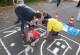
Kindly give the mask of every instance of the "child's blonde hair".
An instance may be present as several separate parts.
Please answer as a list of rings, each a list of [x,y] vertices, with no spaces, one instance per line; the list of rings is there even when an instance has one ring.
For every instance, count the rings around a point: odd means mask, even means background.
[[[30,38],[30,37],[29,33],[27,36],[26,34],[23,38],[23,41],[26,42],[28,42],[28,38]]]
[[[43,11],[43,16],[47,16],[47,12],[45,11]]]

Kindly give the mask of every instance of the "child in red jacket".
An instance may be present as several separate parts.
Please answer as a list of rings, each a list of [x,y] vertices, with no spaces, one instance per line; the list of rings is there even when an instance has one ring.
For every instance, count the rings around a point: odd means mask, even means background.
[[[31,42],[31,46],[35,46],[36,42],[37,44],[39,40],[37,31],[33,30],[29,30],[31,31],[26,32],[25,36],[23,37],[23,41],[26,42]]]

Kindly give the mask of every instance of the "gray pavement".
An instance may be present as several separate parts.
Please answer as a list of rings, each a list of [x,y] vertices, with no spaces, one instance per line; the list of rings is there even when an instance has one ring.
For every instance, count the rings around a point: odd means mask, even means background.
[[[43,38],[45,31],[46,33],[46,27],[42,27],[41,29],[34,29],[39,32],[39,36],[40,40],[38,44],[34,47],[33,48],[33,52],[29,51],[28,54],[31,55],[80,55],[80,32],[75,36],[72,35],[64,31],[61,31],[58,36],[52,36],[51,33],[47,39],[43,39],[42,36]],[[25,55],[24,50],[26,48],[22,46],[24,45],[28,45],[31,43],[27,43],[23,44],[22,42],[22,38],[20,30],[20,24],[16,25],[14,25],[14,21],[15,22],[17,17],[16,16],[14,12],[14,9],[2,9],[4,10],[0,10],[0,55]],[[80,29],[80,22],[78,22],[75,20],[77,17],[78,12],[78,8],[76,8],[76,4],[78,3],[74,2],[62,2],[59,7],[56,7],[56,3],[52,3],[43,2],[39,3],[34,3],[26,4],[29,6],[34,9],[39,8],[39,11],[43,11],[44,10],[48,12],[48,13],[52,15],[52,17],[55,17],[57,11],[58,15],[59,13],[58,18],[58,20],[64,23],[68,24],[71,17],[72,15],[76,16],[74,17],[74,21],[73,24],[74,22],[74,27],[78,29]],[[25,32],[27,32],[29,30],[28,27],[25,27]],[[41,20],[39,20],[39,23],[41,23],[41,21],[43,18],[43,16]]]

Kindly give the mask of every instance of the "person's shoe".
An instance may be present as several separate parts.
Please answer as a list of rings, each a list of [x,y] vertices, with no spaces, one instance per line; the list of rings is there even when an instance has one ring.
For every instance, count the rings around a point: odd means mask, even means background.
[[[21,36],[25,36],[26,35],[22,33]]]
[[[80,21],[80,19],[76,19],[76,21]]]
[[[15,22],[14,25],[21,23],[19,22]]]
[[[58,36],[58,34],[51,34],[54,36]]]

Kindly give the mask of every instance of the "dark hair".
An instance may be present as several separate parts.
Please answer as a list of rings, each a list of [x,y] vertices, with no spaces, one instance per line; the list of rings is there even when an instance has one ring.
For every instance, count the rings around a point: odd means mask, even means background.
[[[42,22],[42,24],[47,24],[48,23],[48,19],[43,19]]]
[[[41,13],[40,12],[38,13],[34,13],[33,16],[35,16],[37,18],[41,18]]]

